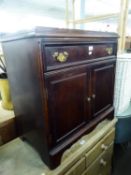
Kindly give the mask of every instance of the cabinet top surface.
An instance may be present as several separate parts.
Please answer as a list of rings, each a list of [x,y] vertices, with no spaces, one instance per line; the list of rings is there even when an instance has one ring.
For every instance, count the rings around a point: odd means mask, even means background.
[[[24,38],[41,37],[50,37],[67,38],[99,38],[118,38],[118,37],[117,33],[106,32],[92,31],[83,30],[75,29],[63,29],[57,28],[39,27],[34,27],[34,28],[30,30],[26,30],[15,33],[9,34],[9,33],[2,35],[0,40],[3,42],[6,41],[15,40]]]

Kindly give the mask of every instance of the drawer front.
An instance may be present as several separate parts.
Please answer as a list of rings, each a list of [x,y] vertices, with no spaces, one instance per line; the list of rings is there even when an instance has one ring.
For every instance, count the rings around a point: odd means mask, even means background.
[[[115,133],[115,129],[113,128],[110,132],[109,134],[108,134],[99,142],[86,154],[86,167],[88,167],[93,161],[99,157],[99,155],[106,151],[109,147],[112,142],[114,141]]]
[[[113,144],[111,144],[107,150],[106,152],[105,152],[96,159],[87,169],[82,175],[110,175],[111,168],[111,164],[113,149]]]
[[[64,174],[66,175],[80,175],[84,172],[86,168],[85,163],[85,158],[84,157],[79,161],[72,167],[71,168],[67,173]]]
[[[62,67],[69,66],[74,64],[78,64],[82,63],[83,60],[84,62],[89,60],[103,57],[116,55],[115,54],[115,47],[113,43],[109,43],[111,44],[93,44],[77,45],[68,45],[64,46],[60,45],[53,46],[55,45],[45,45],[44,50],[45,51],[44,58],[45,66],[45,70],[49,70],[56,69]]]

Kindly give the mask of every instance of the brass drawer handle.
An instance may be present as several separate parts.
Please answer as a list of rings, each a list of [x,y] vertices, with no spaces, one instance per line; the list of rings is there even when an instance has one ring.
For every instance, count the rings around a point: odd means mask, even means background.
[[[108,146],[104,144],[101,145],[102,150],[107,150],[108,148]]]
[[[104,159],[100,159],[100,164],[105,167],[107,164],[107,163]]]
[[[55,51],[53,55],[52,55],[56,60],[60,62],[64,62],[68,60],[67,59],[69,55],[66,51],[62,52],[59,52],[61,53],[56,52]]]
[[[113,51],[112,47],[108,47],[107,49],[106,47],[106,52],[110,55],[111,55]]]

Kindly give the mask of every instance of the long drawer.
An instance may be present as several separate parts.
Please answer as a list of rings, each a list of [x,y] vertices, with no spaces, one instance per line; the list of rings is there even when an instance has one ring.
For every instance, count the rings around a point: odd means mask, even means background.
[[[107,150],[108,151],[106,151],[95,160],[94,163],[92,163],[82,175],[110,175],[111,168],[111,164],[113,149],[113,144],[111,144]]]
[[[100,154],[101,154],[109,148],[110,144],[114,141],[115,133],[115,129],[113,128],[108,134],[93,147],[86,155],[86,167],[88,167],[92,162],[98,158]]]
[[[81,64],[81,63],[89,60],[96,59],[104,57],[111,56],[115,55],[115,48],[113,43],[100,43],[95,43],[91,44],[75,44],[59,45],[55,44],[51,45],[47,45],[43,46],[43,50],[45,50],[45,54],[42,56],[44,56],[45,68],[46,71],[60,68],[75,64]]]

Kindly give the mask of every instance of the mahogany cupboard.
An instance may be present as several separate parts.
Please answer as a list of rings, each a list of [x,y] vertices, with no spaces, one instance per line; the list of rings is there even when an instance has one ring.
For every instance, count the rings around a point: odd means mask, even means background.
[[[59,165],[63,152],[68,148],[83,135],[87,134],[90,131],[101,121],[106,118],[112,119],[114,110],[113,105],[114,80],[117,46],[117,35],[113,33],[84,31],[80,30],[58,29],[38,27],[33,30],[19,33],[12,35],[6,35],[3,39],[2,43],[7,65],[8,76],[11,88],[12,99],[14,104],[14,108],[16,117],[16,127],[18,135],[25,139],[37,149],[45,163],[51,168],[54,168]]]

